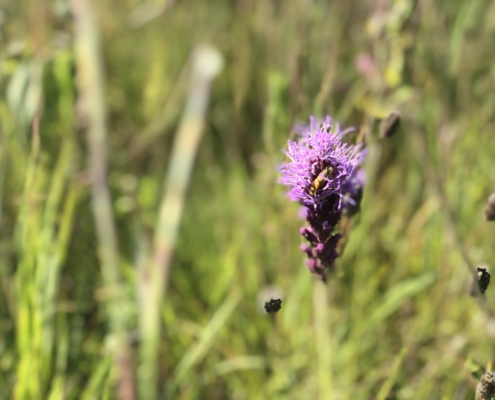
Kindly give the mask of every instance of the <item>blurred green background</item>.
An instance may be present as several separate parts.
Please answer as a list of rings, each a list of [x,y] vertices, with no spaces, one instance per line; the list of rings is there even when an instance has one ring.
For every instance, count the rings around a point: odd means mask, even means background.
[[[191,0],[73,0],[0,0],[0,399],[361,399],[474,399],[475,377],[494,357],[493,287],[486,292],[488,312],[467,294],[472,280],[466,260],[475,265],[493,263],[495,226],[486,222],[482,213],[487,196],[495,190],[495,3],[487,0],[428,1],[424,0],[345,1]],[[356,216],[336,272],[325,286],[309,275],[300,249],[298,205],[289,202],[277,180],[284,147],[295,123],[330,114],[345,126],[360,126],[367,116],[383,117],[394,108],[402,113],[402,129],[391,140],[371,140],[366,165],[368,179],[360,214]],[[173,236],[160,243],[160,229],[180,214],[159,211],[174,188],[173,146],[179,133],[197,129],[186,124],[192,119],[204,123],[199,147],[189,146],[194,162],[190,182],[186,174],[175,184],[186,186],[185,197],[175,196],[183,211],[164,296],[154,287],[152,255],[160,244],[173,244]],[[184,113],[186,99],[197,96],[194,75],[195,52],[202,43],[216,47],[225,66],[211,84],[199,87],[210,102],[203,116]],[[282,310],[273,316],[260,311],[270,284],[283,294]],[[104,184],[90,192],[100,159],[108,165],[109,198]],[[87,141],[106,139],[108,156],[93,154]],[[93,8],[94,25],[89,10],[72,15],[71,10],[89,5]],[[76,50],[87,40],[89,53]]]

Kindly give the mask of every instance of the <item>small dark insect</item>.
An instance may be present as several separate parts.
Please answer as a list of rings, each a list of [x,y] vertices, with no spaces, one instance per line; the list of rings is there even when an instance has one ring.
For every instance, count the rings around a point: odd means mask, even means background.
[[[474,285],[478,285],[481,294],[484,294],[489,285],[491,276],[487,269],[485,268],[479,268],[478,266],[477,270],[478,280],[474,282],[470,292],[473,296],[477,294],[477,292]]]
[[[325,183],[327,178],[330,178],[333,174],[334,170],[332,166],[329,166],[324,169],[321,172],[316,178],[311,185],[310,189],[309,194],[313,196],[316,194],[319,189],[323,188],[324,184]]]
[[[267,313],[273,313],[278,312],[281,308],[282,299],[272,299],[268,302],[265,302],[264,308]]]
[[[393,111],[381,122],[379,130],[379,138],[390,138],[396,133],[398,128],[400,124],[400,116],[397,111]]]

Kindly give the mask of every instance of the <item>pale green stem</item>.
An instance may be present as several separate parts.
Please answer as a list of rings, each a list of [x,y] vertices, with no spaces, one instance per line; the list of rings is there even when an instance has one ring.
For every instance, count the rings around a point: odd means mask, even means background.
[[[76,56],[77,60],[77,73],[81,104],[86,114],[88,124],[87,135],[89,154],[89,171],[92,193],[92,206],[98,242],[98,249],[104,282],[114,295],[110,296],[108,303],[111,331],[115,338],[115,362],[117,366],[118,398],[128,400],[135,399],[132,366],[130,359],[129,350],[125,337],[125,316],[122,312],[122,281],[119,264],[119,254],[117,238],[113,214],[111,196],[107,181],[107,152],[106,148],[107,128],[106,124],[105,81],[102,65],[101,49],[97,26],[93,14],[90,0],[72,0],[72,9],[75,19]]]
[[[314,324],[316,344],[317,366],[318,392],[318,399],[323,400],[328,400],[333,399],[332,380],[333,380],[332,371],[332,346],[329,321],[329,308],[327,292],[327,287],[323,282],[315,281],[313,287],[313,296]]]
[[[156,227],[151,256],[148,267],[142,271],[141,282],[141,293],[142,299],[140,317],[142,340],[139,374],[139,390],[140,398],[150,400],[157,399],[158,367],[158,361],[160,334],[161,307],[165,292],[170,268],[170,262],[177,235],[184,204],[184,200],[199,142],[202,134],[212,79],[217,75],[221,68],[222,63],[221,56],[212,48],[202,47],[195,51],[193,60],[190,92],[180,124],[175,138],[168,169]]]

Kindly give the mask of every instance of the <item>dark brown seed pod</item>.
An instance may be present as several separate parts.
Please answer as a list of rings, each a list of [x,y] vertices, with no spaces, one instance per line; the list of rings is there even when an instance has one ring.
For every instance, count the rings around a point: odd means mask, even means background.
[[[379,132],[379,137],[383,139],[384,138],[389,138],[393,136],[397,131],[400,124],[400,115],[397,111],[393,111],[380,123]]]
[[[478,267],[477,269],[477,273],[478,277],[477,281],[473,282],[470,293],[474,297],[477,293],[475,285],[478,285],[480,293],[484,294],[489,285],[491,276],[487,268],[482,268]]]
[[[493,372],[487,371],[481,377],[476,389],[476,400],[491,400],[495,399],[495,375]]]
[[[495,221],[495,193],[492,193],[488,198],[485,210],[485,215],[487,220],[490,221]]]
[[[266,312],[269,313],[273,313],[278,312],[281,308],[282,299],[272,299],[268,302],[265,302],[265,306],[264,307]]]

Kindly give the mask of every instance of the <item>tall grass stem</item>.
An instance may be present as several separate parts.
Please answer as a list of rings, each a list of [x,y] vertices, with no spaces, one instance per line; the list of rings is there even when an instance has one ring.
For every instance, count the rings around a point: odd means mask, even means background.
[[[115,361],[118,371],[117,375],[118,387],[118,398],[122,400],[131,400],[135,398],[132,367],[131,359],[125,337],[126,327],[124,316],[121,310],[121,289],[122,281],[119,263],[119,252],[110,192],[107,181],[107,152],[106,148],[107,132],[107,111],[105,97],[105,79],[102,64],[102,53],[98,31],[90,0],[73,0],[71,4],[75,20],[75,32],[78,84],[81,96],[80,100],[88,122],[87,139],[89,154],[89,173],[91,185],[92,208],[98,242],[98,248],[104,284],[111,289],[115,288],[115,295],[108,298],[108,307],[111,329],[111,334],[115,336]]]
[[[164,186],[164,190],[160,204],[148,268],[142,271],[144,275],[140,280],[142,284],[141,292],[142,298],[140,314],[140,319],[142,340],[139,373],[139,390],[140,398],[152,400],[157,398],[158,370],[158,361],[159,355],[161,307],[167,285],[171,258],[177,235],[184,205],[184,200],[194,161],[205,123],[205,115],[209,99],[211,82],[219,72],[222,66],[222,59],[220,55],[215,49],[208,47],[201,47],[195,50],[193,57],[190,92],[185,107],[175,138]]]

